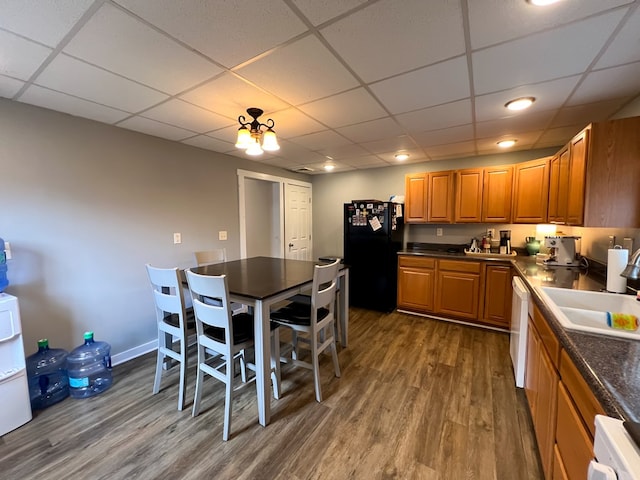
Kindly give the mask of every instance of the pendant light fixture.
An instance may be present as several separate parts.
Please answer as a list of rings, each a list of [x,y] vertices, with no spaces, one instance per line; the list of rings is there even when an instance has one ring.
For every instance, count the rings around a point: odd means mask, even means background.
[[[265,151],[275,151],[280,148],[273,128],[275,123],[272,119],[268,119],[266,123],[262,123],[257,119],[264,113],[262,109],[252,107],[247,109],[247,113],[254,119],[248,122],[243,114],[237,118],[241,126],[238,131],[237,140],[235,145],[237,148],[246,150],[247,155],[260,155]],[[266,127],[265,131],[260,127]]]

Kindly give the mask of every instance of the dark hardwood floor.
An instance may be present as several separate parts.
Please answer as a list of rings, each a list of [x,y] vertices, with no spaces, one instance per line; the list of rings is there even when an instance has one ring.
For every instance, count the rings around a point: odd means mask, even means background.
[[[35,414],[33,421],[0,438],[0,478],[13,479],[288,479],[468,479],[533,480],[542,478],[532,427],[523,391],[515,388],[509,356],[508,335],[461,325],[397,313],[387,314],[352,308],[349,347],[338,352],[343,377],[334,378],[329,354],[321,362],[324,403],[315,402],[311,371],[283,364],[283,398],[272,401],[272,423],[265,428],[258,425],[255,387],[245,388],[234,400],[230,441],[222,442],[224,386],[207,376],[200,416],[191,418],[195,378],[194,360],[190,368],[187,409],[176,411],[178,372],[175,368],[166,373],[159,395],[151,395],[155,356],[150,354],[114,368],[113,388],[96,397],[82,400],[69,399]]]

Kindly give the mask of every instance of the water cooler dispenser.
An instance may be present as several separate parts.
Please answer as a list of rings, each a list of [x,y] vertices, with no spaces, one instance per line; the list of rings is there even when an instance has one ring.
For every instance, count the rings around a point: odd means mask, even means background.
[[[0,399],[2,399],[2,405],[0,409],[0,437],[31,420],[32,416],[29,395],[26,369],[26,365],[21,326],[18,302],[16,297],[0,292]]]

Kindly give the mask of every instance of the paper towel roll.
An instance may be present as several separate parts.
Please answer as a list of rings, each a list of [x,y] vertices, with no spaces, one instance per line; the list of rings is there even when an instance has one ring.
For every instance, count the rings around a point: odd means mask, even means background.
[[[626,293],[627,279],[624,277],[620,276],[620,274],[625,268],[628,262],[628,250],[619,248],[617,249],[608,249],[607,278],[607,282],[606,287],[607,291],[617,293]]]

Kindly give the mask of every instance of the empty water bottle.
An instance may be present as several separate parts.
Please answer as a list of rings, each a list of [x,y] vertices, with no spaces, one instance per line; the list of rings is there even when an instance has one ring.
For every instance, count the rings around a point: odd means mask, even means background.
[[[62,349],[50,349],[47,339],[42,339],[38,341],[38,351],[26,358],[26,365],[31,406],[33,410],[43,409],[60,401],[69,396],[69,385],[66,367],[68,352]]]
[[[84,398],[93,396],[101,393],[108,389],[112,383],[110,348],[108,343],[100,341],[94,341],[93,332],[85,332],[84,337],[85,343],[72,351],[67,358],[70,392],[71,397],[76,398]]]

